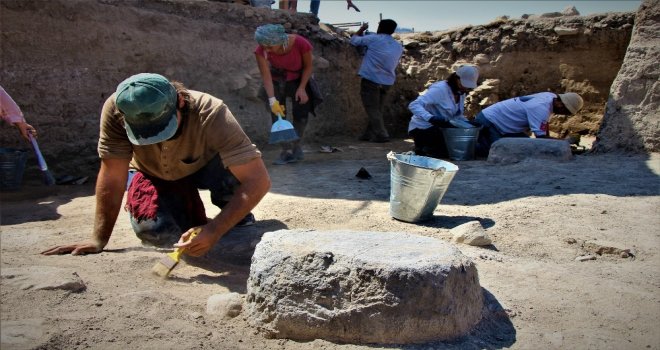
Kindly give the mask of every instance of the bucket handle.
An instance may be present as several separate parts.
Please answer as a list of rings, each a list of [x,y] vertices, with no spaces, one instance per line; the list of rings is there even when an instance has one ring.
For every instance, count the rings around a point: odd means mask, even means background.
[[[439,176],[444,174],[446,172],[446,168],[444,167],[440,167],[436,169],[433,169],[429,175],[430,176],[435,178]],[[386,156],[388,160],[392,163],[393,161],[397,160],[396,155],[393,151],[390,151]]]

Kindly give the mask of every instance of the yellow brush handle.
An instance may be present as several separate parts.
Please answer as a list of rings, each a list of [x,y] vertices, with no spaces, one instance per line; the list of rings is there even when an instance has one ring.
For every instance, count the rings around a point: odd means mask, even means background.
[[[177,262],[179,261],[181,256],[185,250],[185,247],[184,249],[180,248],[176,248],[173,252],[166,254],[172,259]],[[201,228],[198,227],[193,230],[188,239],[189,240],[193,239],[200,231],[201,233]]]

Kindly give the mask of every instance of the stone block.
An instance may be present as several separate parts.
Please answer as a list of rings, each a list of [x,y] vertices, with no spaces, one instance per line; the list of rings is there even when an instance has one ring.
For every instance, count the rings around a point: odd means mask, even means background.
[[[480,320],[483,298],[475,265],[452,244],[432,238],[403,233],[295,230],[281,230],[265,233],[254,254],[247,286],[246,315],[248,322],[269,337],[302,340],[323,339],[336,342],[361,343],[402,344],[454,339],[468,333]]]
[[[487,159],[488,163],[497,164],[507,164],[516,163],[529,158],[562,161],[567,161],[573,159],[570,145],[568,141],[562,140],[529,138],[523,137],[521,138],[503,138],[497,141],[492,145]]]

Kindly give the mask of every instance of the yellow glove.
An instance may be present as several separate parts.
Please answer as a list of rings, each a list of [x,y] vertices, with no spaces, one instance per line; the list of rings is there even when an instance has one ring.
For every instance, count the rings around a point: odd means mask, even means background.
[[[269,102],[271,109],[272,113],[276,115],[280,115],[284,117],[285,115],[285,107],[281,105],[280,104],[275,97],[271,97],[270,99],[269,97]]]

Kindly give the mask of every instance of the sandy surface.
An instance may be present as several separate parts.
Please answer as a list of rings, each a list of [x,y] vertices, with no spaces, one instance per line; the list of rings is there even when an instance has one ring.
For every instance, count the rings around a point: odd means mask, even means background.
[[[306,161],[286,166],[268,165],[274,183],[271,191],[254,211],[259,223],[249,232],[265,232],[283,228],[339,229],[408,232],[450,241],[450,228],[478,219],[493,239],[493,245],[484,249],[460,244],[459,248],[476,262],[482,287],[505,310],[498,326],[476,329],[467,337],[448,343],[390,346],[399,349],[466,349],[491,348],[538,349],[660,349],[660,155],[646,156],[608,155],[582,155],[569,162],[533,161],[498,167],[481,160],[456,163],[460,169],[430,221],[414,224],[397,221],[389,217],[389,164],[384,156],[389,151],[408,151],[411,143],[401,140],[386,144],[370,144],[337,140],[334,145],[344,152],[318,153],[319,145],[306,145]],[[85,256],[42,256],[37,253],[50,245],[86,239],[91,231],[94,200],[92,183],[45,188],[32,179],[17,193],[2,193],[1,267],[1,349],[367,349],[387,346],[338,344],[320,340],[301,342],[283,339],[266,339],[247,324],[242,314],[232,319],[206,313],[206,300],[213,294],[232,292],[245,294],[249,264],[215,260],[181,263],[166,282],[153,277],[149,271],[165,252],[142,246],[131,230],[126,213],[122,212],[106,252]],[[6,273],[48,266],[74,270],[86,286],[85,291],[38,290],[17,282]],[[631,251],[631,255],[593,253],[599,247]],[[364,166],[374,178],[362,181],[354,176]],[[202,195],[209,215],[216,214],[207,194]],[[266,149],[265,157],[269,164],[276,155],[276,150]],[[576,257],[592,254],[596,260],[576,261]]]

